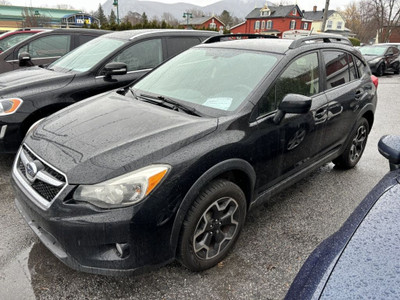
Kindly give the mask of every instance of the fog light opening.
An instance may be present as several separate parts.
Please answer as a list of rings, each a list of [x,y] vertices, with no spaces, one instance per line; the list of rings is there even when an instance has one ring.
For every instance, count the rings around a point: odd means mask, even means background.
[[[116,248],[118,255],[122,258],[124,258],[128,256],[130,251],[129,248],[129,244],[127,243],[116,243]]]

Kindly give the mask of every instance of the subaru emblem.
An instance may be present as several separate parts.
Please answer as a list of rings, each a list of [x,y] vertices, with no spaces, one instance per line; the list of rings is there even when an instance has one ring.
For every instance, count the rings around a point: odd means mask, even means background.
[[[27,177],[29,181],[33,182],[35,179],[35,177],[40,170],[43,169],[43,164],[39,161],[37,160],[29,162],[26,166],[26,177]]]

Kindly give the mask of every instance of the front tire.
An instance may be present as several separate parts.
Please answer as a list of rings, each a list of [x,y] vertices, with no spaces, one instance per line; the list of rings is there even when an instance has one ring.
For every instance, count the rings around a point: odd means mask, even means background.
[[[384,63],[380,63],[380,64],[377,69],[376,71],[376,75],[379,77],[384,75],[384,70],[385,68]]]
[[[333,160],[334,166],[344,169],[349,169],[354,167],[360,160],[365,148],[367,142],[369,131],[369,124],[367,120],[362,117],[357,123],[356,127],[351,134],[351,138],[348,143],[346,147],[344,152],[337,158]]]
[[[201,271],[212,267],[222,260],[232,248],[238,237],[245,221],[247,208],[246,198],[242,190],[235,184],[229,181],[221,179],[213,181],[204,188],[189,210],[183,224],[178,252],[178,259],[185,267],[193,271]]]
[[[396,63],[393,69],[394,69],[394,74],[400,74],[400,63]]]

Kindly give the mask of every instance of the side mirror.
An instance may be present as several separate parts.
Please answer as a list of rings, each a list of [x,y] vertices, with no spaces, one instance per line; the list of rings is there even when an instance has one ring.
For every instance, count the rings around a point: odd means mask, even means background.
[[[19,65],[20,67],[29,66],[33,66],[33,64],[31,60],[31,55],[27,52],[22,52],[18,54]]]
[[[312,102],[311,98],[303,95],[297,94],[287,94],[283,99],[278,108],[278,110],[273,120],[274,124],[279,124],[286,113],[299,114],[304,114],[310,111],[311,106]]]
[[[381,138],[378,144],[378,149],[381,154],[387,159],[389,160],[390,168],[391,171],[395,170],[400,168],[400,136],[387,135],[382,137]]]
[[[127,74],[127,65],[124,63],[117,62],[113,62],[105,65],[104,69],[106,78],[110,78],[114,75],[123,75]]]

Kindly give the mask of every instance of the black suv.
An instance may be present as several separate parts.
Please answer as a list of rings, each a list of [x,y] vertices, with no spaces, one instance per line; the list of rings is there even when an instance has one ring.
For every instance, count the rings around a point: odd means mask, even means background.
[[[106,274],[137,272],[170,262],[176,258],[191,270],[203,270],[213,266],[223,259],[237,239],[249,210],[325,163],[332,161],[340,168],[353,168],[360,159],[373,123],[377,99],[375,86],[368,65],[347,39],[334,36],[313,37],[296,40],[270,39],[243,39],[218,42],[216,38],[188,50],[161,65],[129,88],[100,95],[71,106],[37,123],[31,127],[16,157],[12,173],[17,207],[29,225],[47,247],[62,261],[73,268],[89,272]]]
[[[364,46],[359,49],[367,61],[369,65],[372,72],[378,76],[382,76],[388,71],[392,71],[396,74],[400,73],[399,49],[397,46],[389,44],[376,44],[374,45]]]
[[[42,31],[22,41],[7,49],[2,49],[5,51],[0,54],[0,73],[8,72],[22,67],[36,65],[42,65],[49,64],[53,62],[70,51],[91,40],[99,36],[111,32],[106,30],[82,29],[42,29]]]
[[[180,30],[149,30],[134,30],[110,33],[90,41],[59,59],[47,67],[33,67],[17,70],[0,75],[0,152],[16,152],[27,130],[34,122],[55,112],[73,103],[97,94],[128,85],[165,60],[191,47],[200,43],[209,37],[218,33],[210,31]]]

